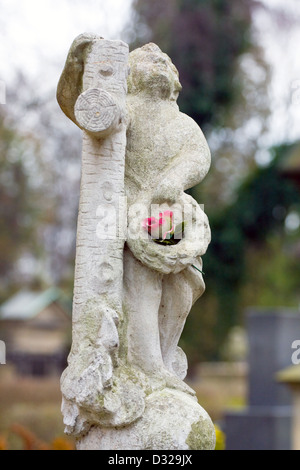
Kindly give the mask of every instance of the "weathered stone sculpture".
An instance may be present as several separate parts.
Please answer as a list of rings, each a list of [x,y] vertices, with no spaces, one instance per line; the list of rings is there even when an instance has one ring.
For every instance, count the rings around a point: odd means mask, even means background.
[[[129,53],[127,44],[120,41],[109,41],[93,35],[84,34],[74,39],[58,87],[57,97],[62,110],[83,132],[81,195],[79,209],[73,309],[73,341],[67,367],[61,379],[63,398],[62,409],[67,432],[77,436],[78,449],[214,449],[214,428],[208,415],[198,403],[194,391],[183,382],[187,369],[186,358],[178,343],[187,316],[193,303],[204,291],[201,256],[205,253],[211,237],[207,218],[196,202],[184,192],[204,178],[210,166],[210,153],[202,132],[193,120],[179,111],[176,100],[181,88],[177,71],[169,58],[153,43]],[[183,238],[170,245],[147,234],[143,221],[151,216],[157,216],[161,226],[164,222],[163,214],[170,214],[168,219],[184,223]]]

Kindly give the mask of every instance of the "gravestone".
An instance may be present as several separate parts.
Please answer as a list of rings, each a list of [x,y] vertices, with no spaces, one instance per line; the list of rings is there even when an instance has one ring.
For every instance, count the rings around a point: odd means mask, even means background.
[[[89,34],[82,34],[74,40],[58,85],[57,98],[62,110],[83,131],[82,172],[78,222],[73,307],[73,340],[67,368],[62,375],[61,386],[63,396],[62,409],[66,432],[76,436],[79,450],[102,449],[214,449],[216,432],[210,418],[198,402],[194,392],[184,381],[187,371],[186,355],[177,345],[191,306],[204,292],[201,257],[205,252],[210,240],[210,231],[207,217],[195,200],[184,191],[204,179],[210,164],[210,152],[201,130],[193,120],[180,112],[176,101],[181,87],[177,71],[170,58],[154,44],[150,43],[130,53],[125,42],[108,40]]]
[[[276,380],[276,373],[291,364],[292,350],[292,344],[300,335],[300,319],[299,312],[288,309],[264,309],[262,310],[252,310],[247,312],[247,328],[249,343],[248,364],[249,368],[248,383],[248,405],[246,409],[238,412],[227,411],[225,417],[226,449],[231,450],[287,450],[291,448],[291,440],[292,400],[290,391]]]

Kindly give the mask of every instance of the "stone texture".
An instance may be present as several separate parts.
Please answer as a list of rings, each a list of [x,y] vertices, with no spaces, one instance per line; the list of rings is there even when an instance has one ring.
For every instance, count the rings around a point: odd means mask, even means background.
[[[77,436],[79,449],[213,449],[215,440],[214,427],[209,417],[197,402],[194,391],[183,381],[187,371],[186,355],[177,345],[191,306],[203,294],[205,287],[201,273],[202,259],[210,240],[210,231],[207,217],[195,200],[184,191],[201,181],[209,170],[210,152],[202,132],[193,120],[180,112],[176,102],[181,87],[176,69],[169,58],[155,44],[149,44],[128,54],[128,46],[120,41],[107,41],[94,35],[84,34],[74,39],[57,90],[58,101],[65,114],[83,130],[82,171],[77,239],[73,310],[73,340],[67,368],[62,375],[61,384],[63,396],[62,409],[67,432]],[[154,242],[142,227],[142,219],[165,210],[173,210],[176,222],[186,221],[184,238],[175,246],[163,246]]]
[[[94,427],[80,442],[78,450],[186,450],[213,450],[215,445],[215,436],[211,421],[205,410],[198,405],[196,400],[186,394],[173,390],[166,389],[152,393],[146,399],[146,406],[142,418],[125,428],[116,429],[112,428],[102,428]]]
[[[129,47],[121,41],[108,41],[94,35],[84,34],[75,39],[70,49],[66,64],[58,85],[57,98],[62,109],[83,131],[81,188],[78,220],[73,308],[72,348],[68,361],[68,367],[62,375],[63,411],[67,433],[82,434],[92,423],[105,424],[123,424],[131,421],[141,414],[144,408],[142,387],[135,386],[126,378],[127,388],[135,399],[135,405],[129,410],[120,377],[114,377],[119,341],[118,326],[122,320],[122,288],[124,239],[104,230],[105,226],[116,228],[115,214],[119,215],[118,226],[126,223],[126,211],[119,203],[125,195],[124,183],[126,134],[126,99]]]

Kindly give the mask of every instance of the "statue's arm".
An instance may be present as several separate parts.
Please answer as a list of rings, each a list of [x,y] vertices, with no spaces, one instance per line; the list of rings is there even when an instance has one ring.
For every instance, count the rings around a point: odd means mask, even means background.
[[[208,172],[210,166],[211,158],[209,147],[203,134],[199,126],[189,117],[180,113],[181,118],[179,122],[180,124],[177,135],[173,135],[176,139],[178,134],[184,141],[179,153],[173,159],[161,176],[160,181],[154,194],[154,198],[153,202],[162,202],[168,200],[175,203],[181,192],[194,186],[201,182]]]
[[[166,246],[158,244],[150,240],[142,227],[142,218],[133,213],[128,215],[128,229],[127,243],[135,257],[145,265],[164,274],[175,273],[192,264],[196,258],[204,254],[210,241],[210,230],[208,220],[206,215],[195,200],[183,191],[202,181],[209,169],[210,163],[210,152],[202,131],[192,119],[182,113],[176,121],[177,127],[176,133],[174,125],[174,139],[179,138],[182,143],[179,151],[172,159],[164,172],[160,176],[154,190],[149,190],[144,197],[144,204],[150,209],[151,204],[175,203],[183,208],[190,206],[193,213],[192,221],[185,226],[185,236],[176,246]],[[143,202],[142,195],[137,201]]]

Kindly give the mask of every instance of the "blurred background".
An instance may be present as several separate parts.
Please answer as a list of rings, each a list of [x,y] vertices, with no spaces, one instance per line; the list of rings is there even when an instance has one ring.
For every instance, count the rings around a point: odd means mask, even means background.
[[[189,191],[204,206],[210,221],[213,239],[204,258],[206,292],[193,308],[180,342],[189,359],[189,380],[193,383],[201,403],[220,426],[227,407],[244,407],[247,401],[247,363],[248,345],[245,313],[250,306],[260,310],[277,308],[300,311],[300,57],[298,53],[300,6],[298,0],[151,0],[44,0],[40,2],[33,0],[0,0],[0,212],[0,337],[7,345],[7,365],[0,365],[0,448],[72,448],[73,442],[63,437],[63,426],[60,411],[59,375],[64,368],[71,338],[71,314],[76,228],[80,178],[81,131],[62,114],[56,101],[56,87],[71,43],[78,34],[91,31],[108,39],[123,39],[133,49],[148,42],[154,42],[169,55],[179,71],[182,90],[178,103],[181,110],[191,116],[202,128],[212,152],[211,170],[203,183]]]

